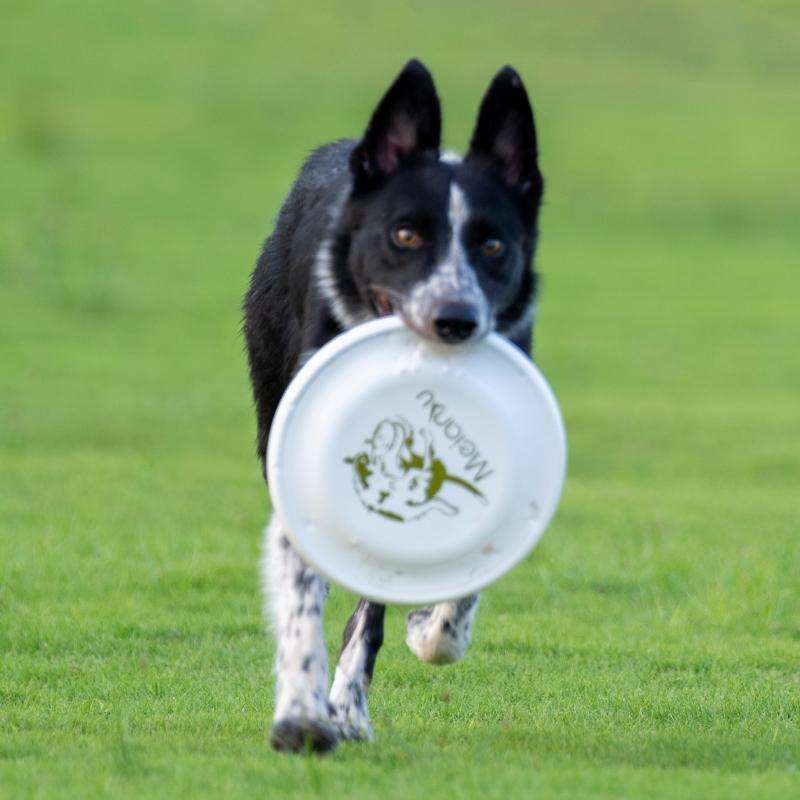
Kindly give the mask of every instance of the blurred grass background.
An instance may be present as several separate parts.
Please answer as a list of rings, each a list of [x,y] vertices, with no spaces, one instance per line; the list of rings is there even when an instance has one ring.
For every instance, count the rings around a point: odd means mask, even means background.
[[[473,2],[346,3],[185,0],[166,4],[5,0],[0,35],[0,797],[330,796],[375,797],[776,797],[800,794],[800,543],[800,160],[800,11],[794,2]],[[271,645],[262,632],[256,563],[267,503],[252,450],[254,427],[239,329],[239,302],[261,242],[305,153],[325,140],[359,135],[379,95],[409,56],[420,56],[434,72],[443,101],[446,145],[465,147],[482,93],[496,69],[509,62],[523,74],[534,101],[548,191],[539,261],[544,281],[536,355],[562,402],[571,443],[570,475],[561,510],[548,536],[528,561],[486,594],[472,651],[459,667],[434,669],[417,663],[402,645],[402,611],[392,610],[371,703],[378,741],[369,747],[346,747],[325,761],[280,758],[265,748],[271,705]],[[334,648],[353,600],[334,591],[327,634]]]

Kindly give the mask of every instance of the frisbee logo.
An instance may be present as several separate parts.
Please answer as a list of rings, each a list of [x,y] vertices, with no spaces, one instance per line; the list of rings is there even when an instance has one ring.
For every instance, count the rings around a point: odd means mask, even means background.
[[[405,419],[399,416],[380,420],[365,443],[368,449],[343,459],[353,470],[353,486],[362,504],[370,511],[397,522],[407,522],[421,518],[430,512],[439,512],[447,516],[458,515],[464,496],[486,505],[488,500],[476,483],[493,473],[473,442],[465,437],[460,425],[451,418],[445,418],[444,405],[436,403],[432,392],[427,390],[416,396],[430,412],[427,421],[440,428],[442,437],[466,460],[464,476],[452,472],[437,452],[435,428],[426,426],[416,429]]]
[[[458,453],[466,459],[464,469],[468,472],[473,472],[476,483],[492,473],[486,460],[482,457],[475,443],[467,437],[461,426],[452,416],[448,416],[444,404],[437,401],[433,392],[429,390],[423,390],[415,398],[421,401],[423,408],[429,411],[428,421],[442,428],[443,434],[448,441],[450,450],[457,447]]]

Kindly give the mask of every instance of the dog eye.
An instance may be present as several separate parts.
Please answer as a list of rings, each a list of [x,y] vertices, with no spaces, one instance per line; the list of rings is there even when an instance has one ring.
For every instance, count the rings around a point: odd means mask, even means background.
[[[420,234],[412,228],[405,226],[399,226],[392,231],[391,235],[392,241],[397,248],[416,250],[422,246],[423,240]]]
[[[503,254],[505,247],[504,243],[498,239],[488,239],[481,244],[481,250],[483,254],[488,257],[495,258]]]

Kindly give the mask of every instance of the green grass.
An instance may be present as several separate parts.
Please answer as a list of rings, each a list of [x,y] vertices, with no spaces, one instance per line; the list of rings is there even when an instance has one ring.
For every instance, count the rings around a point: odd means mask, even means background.
[[[800,224],[800,13],[790,2],[425,2],[393,4],[197,0],[138,4],[9,0],[0,27],[0,758],[0,797],[358,797],[781,798],[800,795]],[[303,155],[318,142],[359,133],[379,93],[411,54],[430,63],[444,99],[447,145],[464,147],[480,96],[494,70],[509,61],[523,73],[535,100],[548,193],[539,263],[545,279],[536,352],[563,405],[571,446],[569,478],[560,512],[545,540],[526,562],[485,594],[472,650],[458,667],[432,669],[415,661],[402,642],[403,611],[393,608],[370,702],[378,741],[320,760],[276,756],[265,747],[271,708],[271,644],[263,632],[256,565],[267,502],[252,453],[253,427],[237,308],[259,244]],[[354,599],[334,590],[327,614],[332,649]]]

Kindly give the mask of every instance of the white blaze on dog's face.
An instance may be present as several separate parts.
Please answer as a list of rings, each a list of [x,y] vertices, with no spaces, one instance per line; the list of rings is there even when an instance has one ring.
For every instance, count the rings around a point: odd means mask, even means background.
[[[427,338],[438,338],[451,343],[482,337],[493,328],[492,308],[478,280],[476,272],[462,243],[470,216],[467,199],[463,190],[455,181],[451,180],[448,204],[448,219],[450,228],[449,245],[444,258],[427,277],[417,281],[397,310],[412,328]]]
[[[505,332],[527,319],[535,288],[531,264],[536,242],[536,225],[543,184],[538,168],[534,122],[527,95],[517,74],[507,67],[497,75],[484,98],[469,150],[464,158],[439,153],[440,116],[438,99],[428,71],[412,61],[394,82],[375,111],[362,141],[353,149],[350,160],[354,187],[342,210],[339,225],[330,244],[329,282],[342,308],[353,312],[368,306],[376,316],[396,313],[420,336],[452,345],[477,339],[496,329]]]

